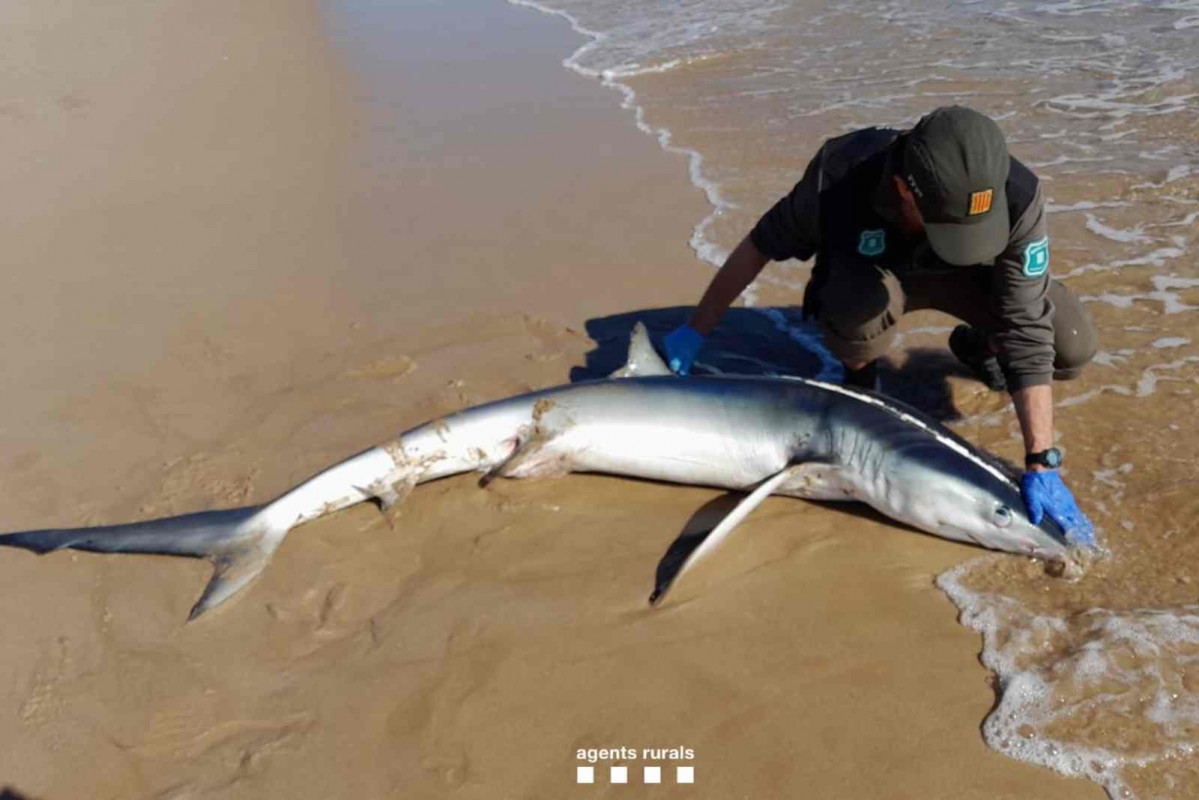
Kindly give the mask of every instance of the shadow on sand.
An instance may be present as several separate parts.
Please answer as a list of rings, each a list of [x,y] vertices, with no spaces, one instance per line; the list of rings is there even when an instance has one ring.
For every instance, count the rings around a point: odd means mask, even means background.
[[[824,373],[828,377],[827,359],[789,335],[788,329],[800,330],[809,338],[819,338],[815,328],[804,321],[799,306],[762,309],[733,308],[726,312],[719,326],[705,344],[693,374],[712,373],[750,375],[787,375],[812,378]],[[948,375],[969,376],[969,372],[945,348],[909,349],[902,367],[892,367],[885,360],[880,369],[882,389],[885,394],[909,405],[942,422],[960,419],[947,379]],[[586,356],[586,364],[572,369],[570,379],[575,382],[606,377],[624,364],[633,327],[636,322],[643,322],[660,353],[663,338],[671,331],[688,320],[693,308],[688,305],[635,311],[587,320],[586,332],[596,345]]]

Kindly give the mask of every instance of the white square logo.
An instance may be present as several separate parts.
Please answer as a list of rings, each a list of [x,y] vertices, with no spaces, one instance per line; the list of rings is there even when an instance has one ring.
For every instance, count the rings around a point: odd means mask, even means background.
[[[678,784],[694,784],[694,766],[678,766],[676,780]]]
[[[628,784],[628,768],[625,766],[612,766],[610,769],[610,783],[615,784]]]
[[[644,769],[644,784],[661,784],[661,767],[657,766],[646,766]]]
[[[577,766],[576,783],[581,784],[594,784],[594,767],[590,766]]]

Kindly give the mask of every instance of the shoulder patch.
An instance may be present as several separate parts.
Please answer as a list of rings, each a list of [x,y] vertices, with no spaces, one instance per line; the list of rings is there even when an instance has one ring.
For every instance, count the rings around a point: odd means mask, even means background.
[[[1022,270],[1024,275],[1028,277],[1039,277],[1047,272],[1049,264],[1049,242],[1048,237],[1029,243],[1024,250]]]
[[[861,231],[858,247],[858,252],[863,255],[868,256],[876,256],[882,254],[885,250],[886,246],[884,229],[873,229]]]

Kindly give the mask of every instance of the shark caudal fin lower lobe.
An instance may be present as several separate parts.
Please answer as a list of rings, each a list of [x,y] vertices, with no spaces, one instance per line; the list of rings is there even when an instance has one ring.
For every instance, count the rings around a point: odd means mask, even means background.
[[[40,554],[67,548],[102,553],[135,553],[207,558],[214,562],[214,574],[188,617],[194,619],[234,595],[262,571],[290,528],[271,521],[263,505],[237,509],[203,512],[130,524],[72,529],[54,529],[17,532],[0,535],[0,545],[25,549]]]

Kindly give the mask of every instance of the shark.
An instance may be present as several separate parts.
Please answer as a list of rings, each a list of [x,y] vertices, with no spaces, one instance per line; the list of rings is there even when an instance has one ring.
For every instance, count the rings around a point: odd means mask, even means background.
[[[530,479],[587,471],[676,484],[700,485],[746,493],[736,506],[658,583],[650,602],[660,602],[671,585],[713,551],[769,496],[864,503],[890,519],[940,537],[1063,563],[1073,543],[1047,515],[1039,525],[1030,522],[1013,469],[917,410],[886,396],[829,382],[795,377],[673,375],[655,349],[640,322],[631,337],[628,363],[609,378],[558,386],[475,406],[429,421],[330,467],[265,504],[115,525],[22,531],[0,535],[0,544],[42,554],[67,548],[102,553],[156,554],[210,559],[214,572],[188,616],[193,620],[242,591],[261,573],[290,530],[363,501],[377,503],[385,513],[397,507],[417,485],[458,474],[478,471],[482,488],[497,478]]]

